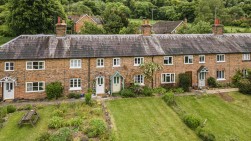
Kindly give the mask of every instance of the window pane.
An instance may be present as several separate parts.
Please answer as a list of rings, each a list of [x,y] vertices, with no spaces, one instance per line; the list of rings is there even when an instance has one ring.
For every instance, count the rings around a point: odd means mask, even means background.
[[[32,91],[32,83],[27,83],[27,91]]]

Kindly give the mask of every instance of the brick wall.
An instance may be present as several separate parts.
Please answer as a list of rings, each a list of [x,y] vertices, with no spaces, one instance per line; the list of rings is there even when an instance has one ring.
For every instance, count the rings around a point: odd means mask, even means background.
[[[31,82],[44,81],[46,85],[51,82],[58,81],[62,82],[64,86],[64,94],[68,94],[70,92],[69,88],[69,84],[70,78],[81,78],[81,86],[82,90],[76,91],[74,92],[85,93],[88,88],[88,82],[90,87],[93,87],[93,83],[97,76],[105,76],[105,88],[110,89],[110,77],[118,70],[125,79],[125,84],[128,85],[134,82],[134,75],[142,74],[142,70],[140,70],[138,66],[134,66],[134,57],[120,57],[121,61],[121,67],[113,67],[113,58],[104,58],[104,68],[96,68],[96,58],[86,59],[82,59],[82,67],[79,69],[70,69],[70,59],[49,59],[45,60],[45,70],[26,70],[26,60],[19,60],[11,61],[14,62],[14,71],[4,71],[4,62],[8,62],[8,60],[4,61],[0,61],[0,79],[6,76],[12,76],[17,78],[17,86],[15,86],[15,98],[36,99],[46,97],[45,92],[26,93],[25,88],[26,82]],[[193,64],[184,64],[184,55],[173,56],[173,65],[163,65],[163,59],[164,56],[148,57],[144,57],[144,62],[151,62],[152,60],[157,63],[162,65],[164,69],[156,73],[153,84],[155,88],[161,85],[161,73],[175,73],[176,84],[178,81],[178,73],[184,73],[188,71],[192,71],[192,82],[195,86],[198,82],[198,69],[203,65],[210,71],[207,73],[206,78],[211,76],[216,78],[216,70],[224,70],[226,80],[220,81],[224,83],[227,82],[231,82],[231,78],[235,73],[235,71],[239,69],[250,68],[251,62],[249,61],[242,61],[242,54],[225,54],[225,62],[217,63],[216,60],[216,55],[206,55],[205,63],[199,65],[199,55],[193,55]],[[145,85],[151,86],[151,83],[145,79]],[[0,96],[2,96],[2,87],[0,91]],[[90,71],[88,69],[88,65],[90,62]],[[90,72],[90,78],[89,79],[88,72]]]
[[[75,22],[74,28],[76,33],[79,33],[80,32],[82,27],[83,27],[85,22],[88,22],[95,23],[92,19],[92,18],[88,16],[84,16],[83,18],[76,23]]]

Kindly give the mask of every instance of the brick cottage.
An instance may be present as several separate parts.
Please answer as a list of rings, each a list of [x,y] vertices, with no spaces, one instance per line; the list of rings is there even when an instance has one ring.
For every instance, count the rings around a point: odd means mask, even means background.
[[[64,89],[64,93],[74,92],[85,93],[88,88],[94,88],[97,94],[104,94],[106,89],[110,90],[113,93],[118,92],[126,86],[132,83],[137,83],[143,85],[151,86],[152,84],[145,79],[139,66],[143,63],[150,62],[154,62],[163,66],[162,70],[157,72],[153,81],[153,86],[157,87],[163,84],[177,84],[178,78],[178,74],[187,72],[191,74],[193,86],[203,87],[207,85],[205,80],[209,77],[214,77],[220,82],[224,83],[231,82],[232,77],[238,69],[245,71],[246,69],[251,68],[250,56],[251,48],[251,34],[223,34],[223,26],[219,24],[213,24],[213,34],[151,34],[151,25],[146,21],[142,26],[142,35],[66,35],[66,25],[64,22],[56,24],[56,35],[23,35],[19,36],[0,47],[0,96],[3,100],[10,99],[36,99],[46,97],[45,90],[45,85],[51,82],[58,81],[62,82]]]

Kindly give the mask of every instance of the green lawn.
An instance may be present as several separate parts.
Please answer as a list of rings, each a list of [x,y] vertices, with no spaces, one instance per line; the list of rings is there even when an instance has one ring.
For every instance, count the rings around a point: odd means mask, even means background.
[[[1,45],[9,41],[15,37],[6,37],[0,36],[0,45]]]
[[[25,112],[23,111],[13,113],[8,115],[8,119],[5,125],[1,130],[0,128],[0,140],[3,141],[19,141],[21,140],[26,141],[30,140],[31,141],[35,140],[40,134],[48,130],[48,123],[50,118],[50,114],[49,114],[53,109],[53,107],[52,106],[48,106],[41,109],[39,109],[38,112],[39,113],[41,118],[40,118],[35,126],[36,127],[33,127],[29,125],[25,125],[20,128],[18,127],[18,123],[19,121],[22,117]]]
[[[209,130],[216,136],[216,140],[219,141],[233,140],[234,139],[240,141],[250,141],[251,137],[251,96],[244,95],[236,92],[229,95],[234,98],[234,102],[227,102],[217,96],[209,96],[197,97],[193,96],[185,97],[177,97],[176,99],[177,103],[182,109],[188,113],[198,115],[202,120],[207,119],[206,127],[205,128]]]
[[[129,19],[129,22],[136,22],[142,24],[143,20],[141,19]],[[149,19],[151,25],[156,24],[154,23],[159,22],[157,20],[153,20]]]
[[[249,27],[249,31],[248,28],[237,27],[233,26],[224,26],[224,29],[229,33],[233,33],[244,32],[251,33],[251,29]]]
[[[115,131],[117,138],[117,140],[122,141],[141,141],[152,140],[150,141],[157,140],[184,141],[199,140],[193,131],[188,128],[180,119],[176,113],[164,103],[162,99],[158,98],[151,97],[149,98],[144,98],[124,99],[109,101],[107,102],[107,106],[110,111],[115,123]]]

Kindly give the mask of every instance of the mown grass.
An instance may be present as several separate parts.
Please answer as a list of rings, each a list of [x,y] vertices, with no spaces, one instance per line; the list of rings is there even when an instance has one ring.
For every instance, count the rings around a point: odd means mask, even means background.
[[[143,20],[144,19],[129,19],[129,22],[134,22],[142,24]],[[150,24],[152,25],[156,23],[157,22],[159,22],[157,20],[153,20],[149,19]]]
[[[204,120],[207,119],[207,122],[205,128],[211,131],[216,137],[217,141],[233,140],[242,141],[250,141],[251,137],[251,96],[244,95],[236,92],[229,94],[234,98],[234,102],[227,102],[217,96],[209,96],[197,97],[193,96],[185,97],[176,97],[176,101],[179,107],[187,113],[196,115]]]
[[[0,45],[1,45],[9,41],[15,37],[6,37],[0,36]]]
[[[228,33],[237,33],[241,32],[244,33],[242,32],[251,33],[251,28],[236,27],[234,27],[236,26],[224,26],[224,28],[227,32]]]
[[[176,113],[169,107],[164,102],[161,98],[156,98],[150,97],[152,98],[143,98],[125,99],[115,100],[107,102],[107,106],[110,111],[115,123],[115,131],[117,138],[117,140],[122,141],[127,141],[132,140],[137,141],[141,141],[152,140],[150,141],[159,140],[168,140],[173,141],[178,140],[176,141],[183,140],[181,141],[191,140],[196,141],[194,140],[199,140],[193,131],[188,128],[180,119]]]

